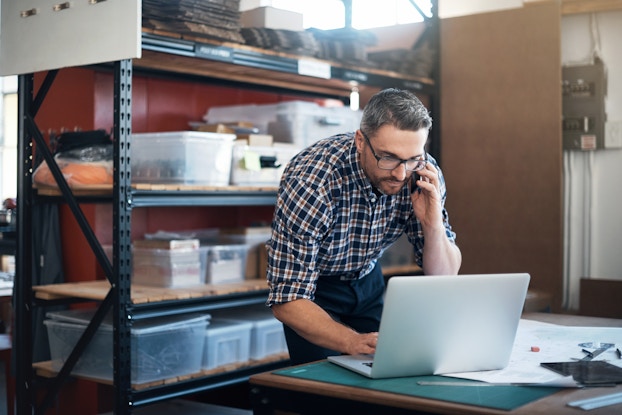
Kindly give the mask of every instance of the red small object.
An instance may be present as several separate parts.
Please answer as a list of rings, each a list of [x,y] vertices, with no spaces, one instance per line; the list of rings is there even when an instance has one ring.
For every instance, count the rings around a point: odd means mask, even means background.
[[[540,350],[540,348],[536,346],[532,346],[531,349],[532,352],[539,352]]]

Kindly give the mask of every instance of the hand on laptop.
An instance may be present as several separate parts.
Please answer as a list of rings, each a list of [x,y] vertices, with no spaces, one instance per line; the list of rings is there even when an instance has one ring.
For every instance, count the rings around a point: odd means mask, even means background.
[[[370,333],[358,333],[354,336],[349,348],[347,349],[346,353],[354,355],[357,354],[371,354],[375,353],[378,336],[378,332],[374,332]]]
[[[351,328],[335,320],[323,309],[308,299],[300,299],[293,301],[273,305],[272,310],[276,318],[293,329],[301,336],[313,344],[345,354],[371,354],[375,352],[378,336],[378,332],[359,333]]]

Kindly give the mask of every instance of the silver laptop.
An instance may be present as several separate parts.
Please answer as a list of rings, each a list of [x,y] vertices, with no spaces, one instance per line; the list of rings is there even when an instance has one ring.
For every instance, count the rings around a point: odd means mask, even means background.
[[[371,378],[383,378],[466,372],[500,369],[508,365],[530,278],[528,273],[498,274],[443,276],[419,276],[393,277],[389,279],[379,331],[375,355],[352,355],[330,356],[329,361]]]

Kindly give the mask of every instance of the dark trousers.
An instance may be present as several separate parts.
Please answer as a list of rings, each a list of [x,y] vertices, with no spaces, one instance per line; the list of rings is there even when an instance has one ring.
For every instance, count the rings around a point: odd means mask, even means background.
[[[378,332],[383,303],[385,284],[384,279],[380,265],[376,265],[373,271],[361,279],[349,281],[342,281],[337,277],[319,277],[314,302],[326,311],[332,318],[361,333]],[[318,346],[306,340],[289,327],[284,325],[286,339],[292,364],[300,364],[324,359],[328,356],[341,354],[339,352]]]

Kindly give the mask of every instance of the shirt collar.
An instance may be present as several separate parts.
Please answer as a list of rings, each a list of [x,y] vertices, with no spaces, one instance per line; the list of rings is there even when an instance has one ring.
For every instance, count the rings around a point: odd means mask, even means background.
[[[367,177],[360,163],[360,155],[357,150],[355,140],[355,133],[352,135],[351,146],[349,154],[349,159],[348,161],[352,170],[355,181],[357,185],[360,189],[362,194],[372,202],[376,202],[381,197],[386,195],[377,194]]]

